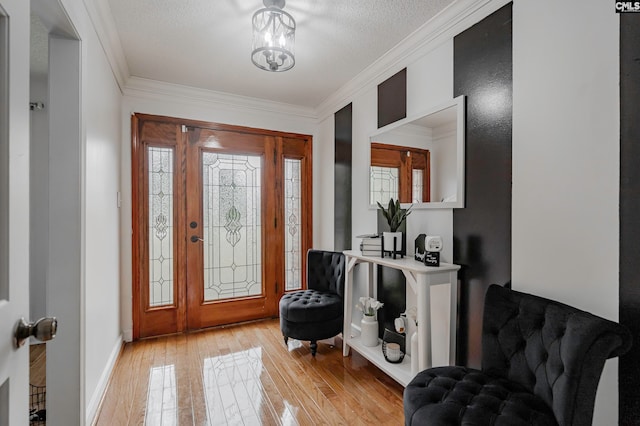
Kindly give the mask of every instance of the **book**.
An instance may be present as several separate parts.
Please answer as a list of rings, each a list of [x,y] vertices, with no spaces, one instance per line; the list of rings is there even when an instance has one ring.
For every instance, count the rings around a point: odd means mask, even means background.
[[[377,234],[360,234],[362,235],[357,235],[356,238],[360,238],[364,239],[369,238],[379,238],[379,235]]]
[[[375,251],[380,252],[381,250],[382,244],[381,246],[381,242],[378,238],[378,241],[374,242],[362,241],[360,244],[360,250],[363,251],[367,250],[370,251]]]
[[[382,240],[377,234],[364,234],[362,235],[358,235],[357,237],[362,239],[359,247],[363,256],[381,256]]]

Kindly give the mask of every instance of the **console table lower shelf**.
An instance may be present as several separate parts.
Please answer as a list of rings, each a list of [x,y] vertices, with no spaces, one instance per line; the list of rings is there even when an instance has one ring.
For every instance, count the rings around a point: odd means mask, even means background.
[[[381,343],[374,347],[365,346],[362,343],[358,333],[349,339],[349,346],[400,384],[405,388],[414,376],[411,371],[411,358],[409,354],[405,355],[401,363],[389,363],[383,356]],[[353,334],[357,333],[354,330]]]

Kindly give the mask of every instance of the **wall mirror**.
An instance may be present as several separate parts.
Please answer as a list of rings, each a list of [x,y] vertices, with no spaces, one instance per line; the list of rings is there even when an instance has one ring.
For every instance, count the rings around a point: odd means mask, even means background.
[[[415,208],[464,208],[464,154],[465,116],[464,96],[460,96],[448,102],[411,117],[403,119],[378,129],[370,138],[369,202],[371,206],[377,207],[376,202],[386,205],[390,198],[399,199],[402,203],[413,204]]]

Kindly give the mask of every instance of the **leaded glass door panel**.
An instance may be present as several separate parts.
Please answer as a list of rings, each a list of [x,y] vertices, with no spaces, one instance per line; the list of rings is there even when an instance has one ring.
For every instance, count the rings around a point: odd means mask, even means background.
[[[226,300],[250,296],[258,296],[262,294],[261,227],[261,187],[262,155],[242,155],[203,151],[201,155],[203,208],[203,266],[204,274],[203,285],[205,302]]]

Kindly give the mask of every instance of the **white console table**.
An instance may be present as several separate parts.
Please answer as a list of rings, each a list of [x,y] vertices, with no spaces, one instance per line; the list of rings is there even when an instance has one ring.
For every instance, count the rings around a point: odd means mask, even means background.
[[[380,265],[401,270],[417,298],[418,341],[419,371],[431,367],[432,363],[430,306],[430,286],[451,283],[450,300],[449,361],[451,365],[455,365],[456,345],[457,289],[457,272],[461,266],[453,264],[441,263],[439,267],[430,267],[414,260],[413,256],[394,259],[387,257],[364,256],[358,251],[350,250],[344,252],[346,259],[347,274],[345,278],[343,345],[343,356],[348,356],[351,347],[405,387],[413,377],[410,358],[407,354],[400,364],[389,363],[385,360],[380,346],[370,347],[362,345],[358,331],[352,328],[352,316],[354,307],[353,292],[353,271],[356,264],[361,263],[367,263],[369,267],[368,295],[373,297],[373,277],[375,265]],[[405,345],[410,346],[409,338]]]

